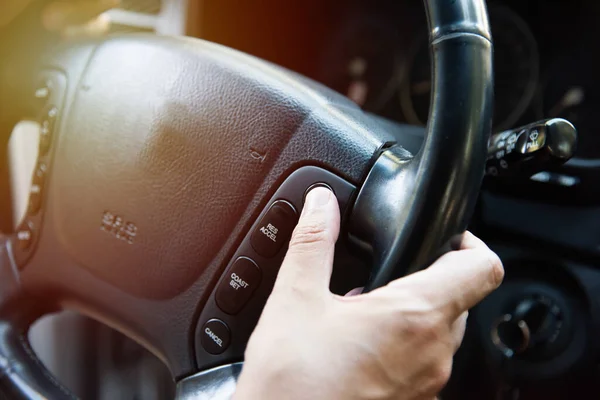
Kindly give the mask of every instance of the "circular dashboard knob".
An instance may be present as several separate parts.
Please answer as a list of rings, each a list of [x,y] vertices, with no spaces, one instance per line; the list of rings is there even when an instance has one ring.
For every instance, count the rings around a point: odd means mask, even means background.
[[[509,358],[515,355],[523,353],[529,349],[544,344],[552,342],[556,339],[561,327],[561,312],[559,307],[546,298],[540,297],[534,297],[525,299],[518,303],[512,312],[506,314],[499,318],[493,325],[491,333],[491,337],[493,344]]]
[[[511,358],[516,354],[522,354],[529,346],[531,338],[531,332],[526,322],[522,320],[517,320],[510,314],[505,314],[494,323],[491,333],[491,338],[493,343],[507,358]]]

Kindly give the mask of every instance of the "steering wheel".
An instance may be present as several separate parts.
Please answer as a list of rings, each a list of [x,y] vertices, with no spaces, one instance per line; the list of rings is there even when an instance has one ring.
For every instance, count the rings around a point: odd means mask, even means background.
[[[327,185],[337,194],[343,214],[343,237],[370,257],[371,271],[365,290],[372,290],[397,277],[425,267],[444,250],[452,237],[466,229],[483,177],[493,98],[492,45],[485,3],[481,0],[426,0],[434,83],[425,141],[416,156],[402,147],[402,134],[394,134],[347,99],[306,78],[234,50],[195,39],[141,35],[119,36],[56,47],[26,66],[16,50],[2,64],[2,138],[7,138],[15,122],[25,117],[32,103],[40,111],[41,139],[27,216],[14,234],[3,236],[0,248],[0,393],[11,399],[69,398],[73,397],[39,362],[26,341],[28,328],[42,315],[65,308],[75,309],[117,329],[146,347],[166,363],[177,383],[177,398],[225,398],[232,394],[242,365],[244,349],[274,282],[307,190],[314,185]],[[16,77],[26,77],[37,96],[22,96],[25,86]]]

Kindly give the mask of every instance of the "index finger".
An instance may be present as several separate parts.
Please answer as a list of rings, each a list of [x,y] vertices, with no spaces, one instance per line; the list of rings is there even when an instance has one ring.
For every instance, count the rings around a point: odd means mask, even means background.
[[[449,321],[453,321],[463,313],[476,305],[500,285],[504,276],[503,266],[497,255],[493,252],[477,238],[479,242],[471,241],[467,249],[449,252],[440,258],[428,268],[388,284],[389,288],[406,288],[414,292],[416,296],[423,298],[435,308],[441,311],[448,316]]]

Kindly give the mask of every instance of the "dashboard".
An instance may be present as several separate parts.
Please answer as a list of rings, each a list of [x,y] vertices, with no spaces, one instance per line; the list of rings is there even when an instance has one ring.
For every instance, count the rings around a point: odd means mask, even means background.
[[[239,3],[234,0],[225,0],[218,2],[204,1],[201,37],[238,49],[304,74],[348,96],[367,111],[399,123],[424,126],[427,121],[431,83],[426,21],[421,0],[382,0],[375,2],[363,0],[351,0],[344,2],[311,0],[282,2],[263,0]],[[546,118],[562,117],[572,122],[578,128],[579,142],[576,157],[564,167],[545,171],[529,180],[499,184],[502,192],[513,196],[545,202],[568,203],[588,206],[600,204],[600,131],[595,125],[595,113],[600,105],[600,82],[594,72],[600,69],[600,58],[594,57],[595,39],[600,32],[597,17],[600,13],[600,3],[592,0],[488,0],[488,6],[495,47],[495,90],[494,131],[498,132]]]
[[[375,2],[363,0],[334,1],[296,0],[281,2],[274,0],[257,0],[249,2],[221,1],[203,1],[200,37],[235,48],[291,69],[316,80],[351,98],[369,112],[398,123],[423,126],[427,120],[431,82],[425,14],[421,0],[382,0]],[[600,32],[597,17],[600,13],[600,3],[592,0],[488,0],[488,6],[495,46],[495,92],[494,131],[498,132],[547,118],[562,117],[572,122],[578,129],[579,141],[576,157],[564,166],[549,169],[528,179],[514,179],[508,182],[486,182],[487,190],[537,203],[592,207],[600,206],[600,131],[595,125],[595,113],[600,105],[600,83],[595,73],[600,67],[600,58],[594,56],[595,39]]]
[[[598,28],[594,19],[600,11],[597,2],[569,1],[489,1],[488,6],[495,48],[495,92],[494,131],[501,131],[541,119],[559,117],[567,118],[579,128],[580,144],[577,156],[584,159],[600,159],[600,137],[594,124],[594,113],[599,105],[598,96],[599,83],[595,75],[600,63],[591,53]],[[397,121],[422,126],[427,120],[430,96],[431,80],[426,24],[421,1],[356,2],[339,20],[337,32],[324,41],[322,58],[317,74],[317,79],[350,97],[366,110]]]

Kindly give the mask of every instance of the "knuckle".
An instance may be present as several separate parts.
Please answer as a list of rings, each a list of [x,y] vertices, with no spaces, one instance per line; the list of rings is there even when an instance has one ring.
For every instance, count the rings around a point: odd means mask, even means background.
[[[420,334],[426,342],[436,342],[442,339],[443,331],[442,327],[440,323],[440,319],[437,315],[432,313],[431,315],[422,318],[418,326]]]
[[[483,254],[490,279],[490,283],[494,288],[499,286],[502,282],[504,277],[504,270],[503,265],[500,259],[497,254],[490,250],[486,249]]]
[[[305,304],[311,296],[311,287],[305,284],[304,280],[300,277],[294,277],[294,279],[286,279],[277,277],[278,278],[269,300],[273,301],[273,303],[283,307],[287,307],[291,304]]]
[[[436,342],[442,338],[443,332],[442,320],[438,311],[427,305],[423,305],[419,311],[408,316],[408,318],[401,322],[404,326],[401,328],[408,330],[411,335],[419,337],[420,341],[427,343]]]
[[[308,220],[297,226],[294,231],[291,238],[289,247],[292,249],[297,249],[312,245],[316,243],[329,243],[329,238],[328,229],[325,223],[321,221],[312,220]]]

